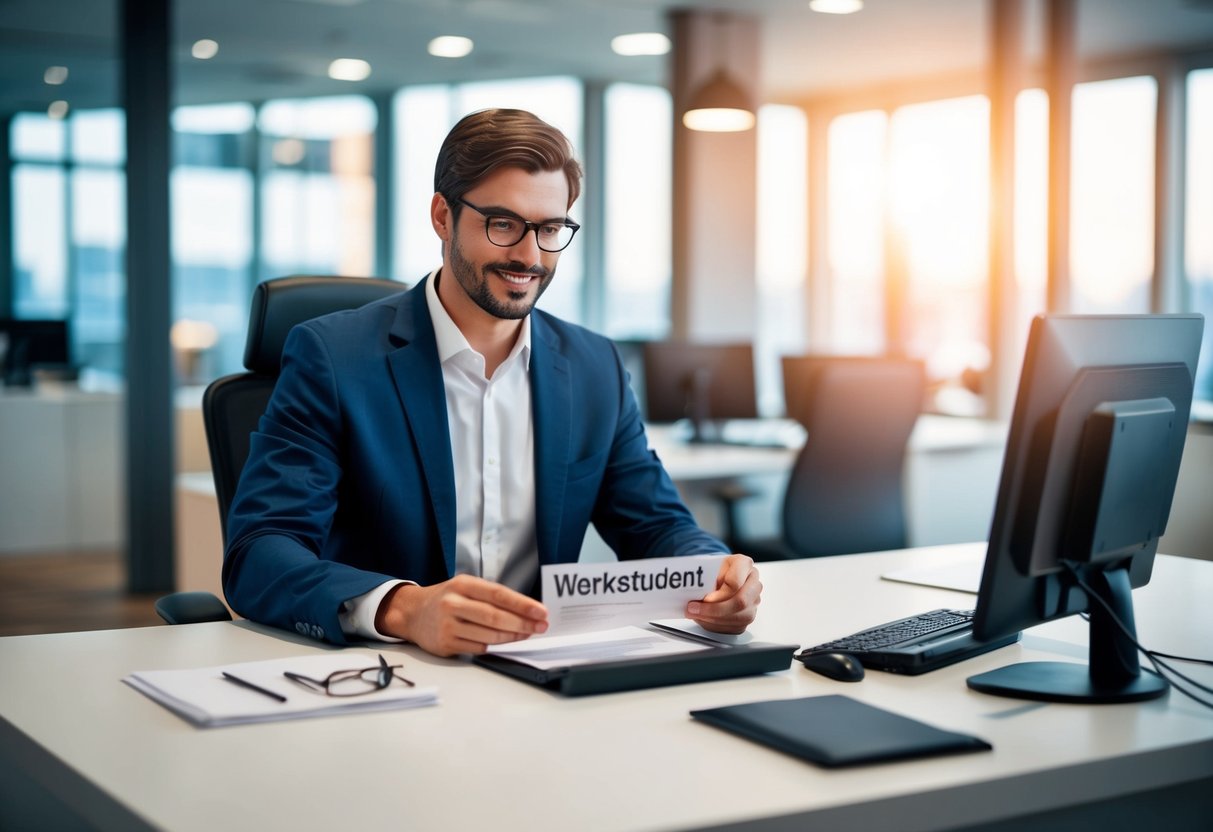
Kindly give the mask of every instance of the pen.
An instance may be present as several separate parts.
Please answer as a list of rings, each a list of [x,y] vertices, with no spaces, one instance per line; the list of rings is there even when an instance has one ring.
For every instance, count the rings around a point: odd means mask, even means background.
[[[259,693],[282,703],[287,701],[286,697],[235,676],[223,670],[222,675],[224,679],[234,684]]]

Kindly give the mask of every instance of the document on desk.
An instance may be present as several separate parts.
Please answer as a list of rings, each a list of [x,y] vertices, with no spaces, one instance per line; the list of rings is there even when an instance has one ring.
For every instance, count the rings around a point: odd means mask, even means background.
[[[336,671],[367,668],[374,670],[378,663],[378,654],[345,650],[314,655],[191,669],[137,671],[121,680],[198,727],[215,727],[369,711],[392,710],[437,704],[437,687],[418,685],[412,688],[396,678],[383,690],[351,697],[337,697],[309,689],[285,677],[285,671],[322,681]]]
[[[601,563],[545,565],[541,569],[542,599],[549,612],[549,630],[545,635],[514,643],[489,646],[488,651],[542,670],[590,663],[662,656],[710,649],[711,644],[667,636],[646,626],[650,620],[682,618],[687,602],[700,599],[713,590],[724,554]]]
[[[541,670],[549,670],[587,664],[648,658],[696,652],[711,649],[710,645],[674,638],[640,626],[626,626],[607,630],[561,636],[546,636],[509,644],[488,646],[489,653],[511,659]]]
[[[964,557],[943,563],[918,564],[912,567],[891,571],[880,575],[883,580],[913,584],[977,594],[980,587],[984,562],[984,552],[965,553]]]

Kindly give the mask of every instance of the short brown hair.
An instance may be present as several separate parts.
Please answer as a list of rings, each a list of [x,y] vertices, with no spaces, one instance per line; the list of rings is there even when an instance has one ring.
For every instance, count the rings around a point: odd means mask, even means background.
[[[561,131],[527,111],[514,109],[486,109],[465,116],[449,132],[439,152],[435,170],[435,191],[444,196],[454,212],[458,211],[458,200],[490,174],[503,167],[518,167],[532,174],[544,171],[562,171],[568,183],[570,207],[580,193],[582,170],[574,156],[571,143]]]

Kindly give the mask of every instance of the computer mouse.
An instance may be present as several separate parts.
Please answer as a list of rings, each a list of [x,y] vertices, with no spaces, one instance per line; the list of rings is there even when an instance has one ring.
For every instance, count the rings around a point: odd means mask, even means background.
[[[838,652],[811,653],[797,657],[807,669],[837,681],[852,682],[858,682],[864,678],[865,670],[859,660],[850,654]]]

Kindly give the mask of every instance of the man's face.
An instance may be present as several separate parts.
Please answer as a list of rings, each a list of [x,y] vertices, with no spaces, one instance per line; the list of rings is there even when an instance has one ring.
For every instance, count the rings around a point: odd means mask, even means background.
[[[520,319],[528,315],[553,278],[560,252],[545,252],[539,248],[534,231],[529,229],[518,243],[507,247],[497,246],[487,238],[485,215],[463,204],[453,225],[449,260],[450,270],[465,294],[484,312],[498,319]],[[488,214],[519,218],[532,222],[564,221],[567,212],[568,187],[563,171],[550,171],[531,174],[519,168],[503,168],[492,174],[463,196],[465,200]]]

